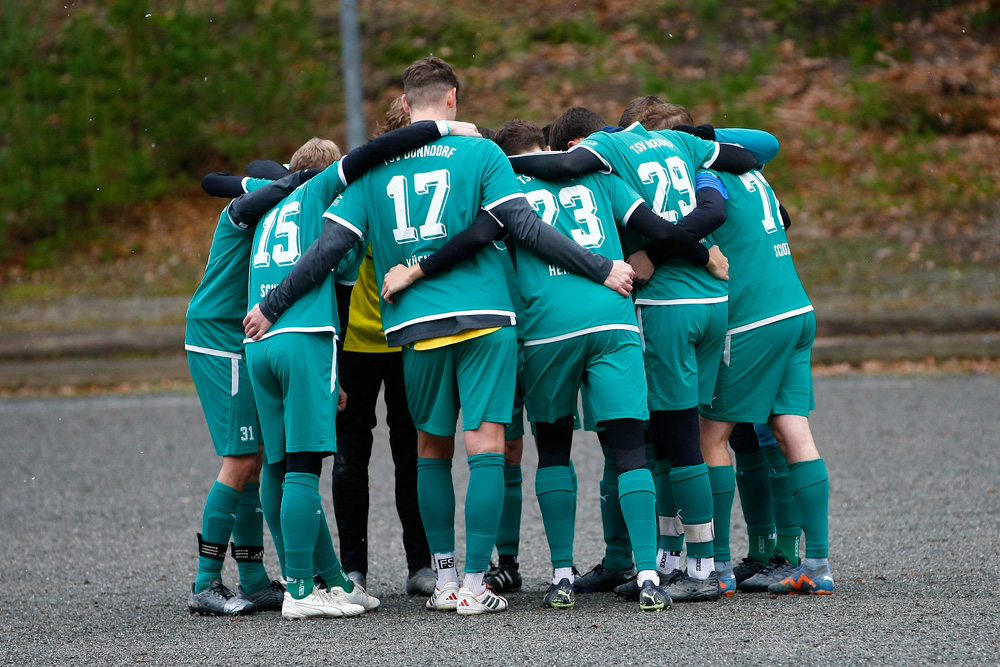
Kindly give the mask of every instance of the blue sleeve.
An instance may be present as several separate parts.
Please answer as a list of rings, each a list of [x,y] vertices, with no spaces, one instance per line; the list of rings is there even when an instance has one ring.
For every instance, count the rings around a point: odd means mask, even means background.
[[[704,188],[710,188],[718,191],[724,200],[728,200],[728,191],[725,185],[718,176],[713,173],[706,171],[698,171],[696,174],[695,184],[696,190],[700,190]]]
[[[777,155],[780,146],[776,137],[768,132],[760,130],[739,128],[716,128],[716,140],[721,143],[726,143],[738,145],[750,151],[758,161],[757,168],[760,169]]]

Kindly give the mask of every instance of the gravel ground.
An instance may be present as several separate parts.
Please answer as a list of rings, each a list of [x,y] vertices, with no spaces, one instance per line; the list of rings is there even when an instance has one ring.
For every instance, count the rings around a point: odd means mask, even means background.
[[[392,498],[391,460],[386,445],[373,454],[369,583],[384,608],[360,619],[290,623],[271,613],[236,619],[190,616],[184,602],[196,568],[195,539],[205,495],[218,469],[196,397],[185,393],[68,398],[0,400],[0,582],[0,664],[340,664],[460,662],[466,664],[723,664],[927,663],[1000,664],[995,582],[1000,578],[1000,472],[996,410],[1000,379],[994,376],[850,377],[817,378],[816,439],[831,469],[831,547],[838,592],[827,599],[743,594],[715,603],[680,605],[660,614],[646,614],[608,594],[579,596],[576,610],[546,613],[537,608],[550,570],[533,487],[534,454],[526,452],[522,555],[525,589],[511,597],[511,609],[502,615],[465,618],[423,611],[421,600],[400,595],[406,570]],[[583,435],[574,456],[581,485],[575,560],[585,570],[599,560],[602,550],[597,494],[601,463],[596,440]],[[733,519],[734,554],[746,549],[744,525],[737,506]],[[468,470],[458,460],[459,522]],[[329,514],[329,471],[321,484]],[[227,561],[225,579],[235,585],[235,567]],[[267,564],[274,575],[278,567],[268,544]]]

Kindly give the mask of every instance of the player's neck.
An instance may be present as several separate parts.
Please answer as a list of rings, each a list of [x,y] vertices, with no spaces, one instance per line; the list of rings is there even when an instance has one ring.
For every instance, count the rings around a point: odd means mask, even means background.
[[[444,104],[425,107],[420,109],[413,109],[411,106],[410,115],[411,122],[416,122],[426,120],[436,121],[441,120],[451,120],[449,117],[449,107]]]

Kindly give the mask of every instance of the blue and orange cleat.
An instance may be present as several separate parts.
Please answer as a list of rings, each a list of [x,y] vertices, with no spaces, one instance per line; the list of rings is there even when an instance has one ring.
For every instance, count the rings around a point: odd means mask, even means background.
[[[737,579],[734,573],[734,568],[731,566],[716,571],[720,596],[729,597],[735,594],[737,589]]]
[[[834,582],[828,562],[823,562],[811,568],[805,564],[801,565],[785,578],[768,586],[768,591],[773,594],[794,594],[831,595],[834,590]]]

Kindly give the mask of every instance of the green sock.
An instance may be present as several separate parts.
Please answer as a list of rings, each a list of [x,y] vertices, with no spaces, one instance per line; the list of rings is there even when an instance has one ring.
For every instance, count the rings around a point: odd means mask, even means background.
[[[775,543],[773,535],[775,531],[775,523],[767,458],[763,449],[759,448],[749,452],[739,452],[735,453],[736,465],[736,481],[748,535],[748,557],[762,563],[767,563],[773,551]]]
[[[319,475],[305,473],[286,473],[285,477],[281,507],[281,523],[285,546],[286,565],[289,585],[288,589],[294,599],[302,599],[312,592],[314,571],[313,554],[317,541],[321,511],[321,501],[319,491]]]
[[[673,488],[670,479],[670,474],[672,467],[671,461],[667,458],[655,460],[653,473],[656,492],[657,518],[668,520],[673,531],[673,521],[678,512]],[[683,550],[684,542],[684,534],[665,534],[661,530],[658,541],[658,548],[670,552],[679,552]]]
[[[713,521],[714,509],[712,487],[709,480],[709,467],[702,463],[694,466],[673,467],[669,473],[670,483],[676,503],[685,526],[685,537],[687,544],[687,557],[692,558],[709,558],[714,556],[715,551],[714,540],[706,539],[710,534],[709,530],[696,530]],[[698,532],[703,534],[702,539],[698,539]]]
[[[201,536],[204,542],[227,547],[231,536],[240,495],[238,491],[216,480],[210,490],[204,505]],[[212,580],[221,577],[224,561],[199,555],[195,591],[201,592],[209,588]]]
[[[577,505],[576,503],[578,496],[578,480],[573,462],[570,460],[568,467],[569,467],[572,485],[572,489],[574,498],[572,522],[573,520],[573,533],[575,536],[576,510]]]
[[[321,577],[328,587],[342,587],[348,594],[354,590],[354,583],[345,574],[341,563],[336,554],[325,511],[320,506],[320,517],[316,543],[313,553],[314,572]]]
[[[715,526],[714,557],[716,561],[732,561],[730,544],[731,518],[736,486],[734,468],[730,466],[708,466],[709,479],[712,491],[714,509],[713,513]]]
[[[551,560],[553,568],[573,566],[573,517],[575,513],[575,498],[570,470],[568,466],[552,466],[537,469],[535,483],[535,490],[550,551]]]
[[[431,553],[449,553],[455,551],[455,497],[451,466],[452,459],[421,458],[417,461],[417,482],[418,506]]]
[[[793,496],[800,513],[806,543],[805,558],[827,558],[829,554],[828,527],[829,513],[829,488],[828,473],[824,460],[820,459],[789,463],[789,475]]]
[[[770,470],[769,476],[771,485],[777,538],[775,548],[794,565],[798,565],[800,561],[800,540],[802,531],[800,514],[790,489],[788,462],[778,446],[763,447]]]
[[[632,545],[619,500],[619,486],[617,469],[610,455],[610,449],[605,445],[601,445],[605,458],[603,477],[600,483],[600,499],[601,513],[606,550],[605,556],[602,562],[603,567],[614,570],[629,570],[633,565]]]
[[[246,483],[239,499],[232,531],[233,543],[238,547],[256,547],[263,548],[263,514],[261,504],[259,483]],[[270,582],[262,561],[237,561],[241,589],[248,594],[252,594],[266,587]]]
[[[517,556],[519,548],[520,527],[523,501],[522,485],[523,481],[521,465],[505,465],[503,470],[504,486],[503,508],[497,533],[497,554]]]
[[[472,573],[488,571],[502,511],[504,488],[503,470],[504,466],[504,455],[500,453],[485,453],[467,457],[470,473],[468,489],[475,489],[475,493],[467,493],[465,506],[466,528],[466,549],[465,572]]]
[[[655,503],[655,489],[651,473],[646,467],[619,474],[619,496],[621,508],[633,548],[637,570],[656,570],[656,555],[657,533]]]
[[[284,543],[281,530],[280,515],[285,466],[283,461],[278,463],[269,465],[265,463],[262,469],[262,474],[260,486],[260,499],[263,514],[273,541],[282,577],[287,577],[285,565]]]

